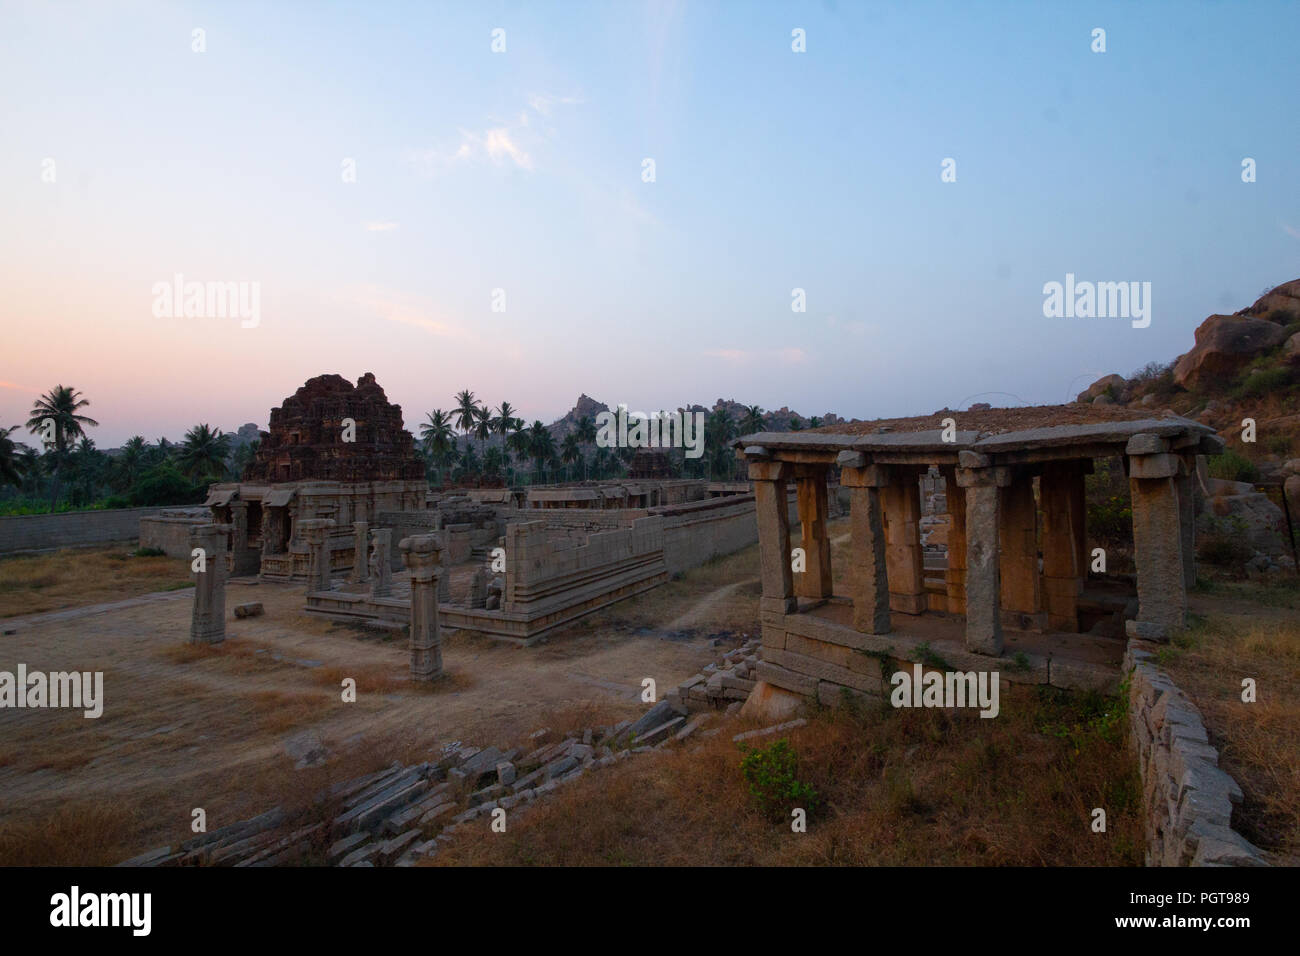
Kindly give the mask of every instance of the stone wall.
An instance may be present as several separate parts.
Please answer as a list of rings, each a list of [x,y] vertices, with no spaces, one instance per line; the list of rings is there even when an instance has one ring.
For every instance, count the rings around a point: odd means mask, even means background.
[[[717,498],[679,505],[673,505],[649,509],[648,514],[663,516],[665,520],[664,541],[665,560],[669,574],[676,574],[698,566],[713,558],[727,555],[757,543],[758,535],[753,494]],[[797,525],[797,510],[793,494],[788,503],[791,523]]]
[[[1238,783],[1218,766],[1218,752],[1210,743],[1199,710],[1155,663],[1154,645],[1130,639],[1125,656],[1125,672],[1130,674],[1129,711],[1131,738],[1140,766],[1146,819],[1146,863],[1150,866],[1202,866],[1267,865],[1260,850],[1231,828],[1232,807],[1243,799]]]
[[[159,514],[164,509],[157,507],[121,509],[0,517],[0,554],[41,551],[133,540],[139,537],[141,519]]]
[[[210,509],[201,507],[164,510],[159,514],[141,518],[139,522],[139,544],[142,549],[149,548],[163,550],[168,556],[188,559],[191,555],[190,534],[193,528],[212,521]]]

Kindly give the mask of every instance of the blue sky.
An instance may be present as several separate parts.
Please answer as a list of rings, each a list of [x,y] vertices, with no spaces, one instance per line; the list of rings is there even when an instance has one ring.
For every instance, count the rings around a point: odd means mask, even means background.
[[[1293,3],[397,3],[43,4],[0,2],[0,310],[7,345],[0,355],[0,425],[19,422],[37,391],[71,382],[92,398],[101,447],[135,434],[176,436],[199,420],[230,428],[256,420],[314,373],[375,374],[413,425],[463,387],[549,422],[582,392],[638,410],[727,399],[858,417],[922,413],[971,403],[1061,402],[1101,375],[1175,358],[1207,314],[1244,308],[1266,287],[1300,276],[1299,4]],[[252,330],[224,318],[156,319],[150,288],[178,272],[195,281],[259,281],[262,321]],[[1042,286],[1069,273],[1090,281],[1151,281],[1153,321],[1044,318]],[[957,182],[940,182],[941,160],[956,159]],[[1241,182],[1242,158],[1257,160],[1257,182]],[[806,289],[807,312],[790,311],[792,288]],[[793,28],[806,30],[807,53],[791,52]],[[492,29],[505,29],[506,52],[490,51]],[[1090,50],[1095,27],[1106,29],[1106,53]],[[205,30],[206,52],[192,52],[192,29]],[[656,182],[641,181],[645,157],[656,161]],[[343,160],[356,160],[356,182],[342,182]],[[490,310],[496,288],[506,290],[506,312]],[[55,160],[57,181],[42,182],[43,160]]]

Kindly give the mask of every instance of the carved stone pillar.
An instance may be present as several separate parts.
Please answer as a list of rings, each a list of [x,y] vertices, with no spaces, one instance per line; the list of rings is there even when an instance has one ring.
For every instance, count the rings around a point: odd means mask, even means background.
[[[793,612],[797,607],[797,600],[794,595],[788,515],[787,482],[791,474],[790,465],[777,461],[750,461],[749,476],[755,486],[756,516],[759,536],[762,591],[759,610],[783,614]]]
[[[192,529],[190,536],[192,574],[195,580],[195,587],[190,636],[190,642],[196,644],[216,644],[225,640],[225,584],[227,577],[227,561],[226,554],[229,534],[233,530],[230,524],[203,524]],[[192,570],[196,564],[203,568],[199,571]],[[201,556],[192,553],[197,549],[201,551]]]
[[[965,489],[967,554],[966,584],[966,649],[976,653],[1001,655],[1003,646],[1000,606],[999,527],[1001,488],[1010,485],[1010,474],[1006,468],[990,466],[987,457],[971,452],[960,452],[961,467],[956,470],[957,485]]]
[[[854,627],[860,631],[876,634],[888,633],[891,629],[889,581],[880,488],[888,483],[887,469],[866,464],[863,456],[850,453],[841,453],[841,485],[849,490],[851,550],[849,573],[849,587],[854,609]]]
[[[411,589],[410,624],[411,680],[422,682],[432,681],[442,674],[441,641],[438,618],[438,581],[442,574],[442,549],[436,535],[425,534],[404,538],[399,543],[410,577]]]

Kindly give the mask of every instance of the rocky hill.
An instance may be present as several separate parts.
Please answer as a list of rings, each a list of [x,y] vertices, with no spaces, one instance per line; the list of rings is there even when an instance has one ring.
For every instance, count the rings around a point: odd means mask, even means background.
[[[1193,348],[1168,364],[1153,363],[1127,377],[1112,373],[1095,382],[1077,397],[1077,402],[1169,409],[1212,426],[1226,441],[1240,480],[1278,482],[1300,472],[1300,361],[1300,282],[1299,278],[1273,288],[1248,307],[1230,315],[1209,315],[1196,330]],[[1243,435],[1245,418],[1255,421],[1254,441]]]
[[[607,404],[595,400],[583,393],[577,400],[573,409],[547,427],[558,442],[576,428],[581,417],[589,417],[594,421],[598,413],[611,410]],[[804,416],[784,406],[778,410],[763,412],[764,430],[775,431],[789,431],[796,422],[803,428],[810,427],[811,416]],[[692,411],[702,411],[706,414],[725,408],[738,430],[747,416],[747,406],[733,399],[718,398],[711,407],[698,404],[678,406],[676,410]],[[849,421],[830,411],[819,416],[819,425],[843,424]],[[634,408],[629,411],[643,411],[649,413],[659,410]]]

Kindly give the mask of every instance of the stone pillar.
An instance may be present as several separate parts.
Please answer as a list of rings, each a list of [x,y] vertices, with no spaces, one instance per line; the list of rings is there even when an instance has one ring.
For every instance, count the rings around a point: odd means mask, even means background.
[[[1046,619],[1041,616],[1042,606],[1039,573],[1037,530],[1037,504],[1034,496],[1032,475],[1025,470],[1012,471],[1012,483],[1001,490],[999,544],[1000,549],[999,570],[1001,603],[1004,610],[1011,612],[1019,619],[1019,627],[1041,629],[1046,626]]]
[[[399,543],[411,581],[410,624],[411,680],[421,682],[431,681],[442,675],[441,637],[439,632],[437,591],[439,579],[442,575],[442,550],[436,535],[424,534],[404,538]]]
[[[1087,564],[1081,563],[1079,541],[1083,533],[1084,517],[1081,511],[1079,490],[1083,488],[1084,475],[1077,461],[1047,462],[1040,478],[1041,507],[1043,514],[1043,595],[1048,616],[1048,626],[1055,630],[1074,632],[1078,630],[1077,606],[1087,572]]]
[[[391,595],[392,587],[391,543],[391,528],[377,528],[370,531],[372,543],[369,565],[371,597],[386,597]]]
[[[891,610],[915,615],[922,613],[928,608],[923,572],[923,552],[920,537],[920,496],[918,476],[913,470],[890,469],[890,483],[881,488],[881,495],[886,543],[886,559]]]
[[[889,581],[880,488],[888,483],[886,468],[866,464],[864,456],[848,453],[841,453],[841,485],[849,490],[851,549],[849,572],[849,587],[854,610],[854,626],[857,630],[874,634],[888,633],[891,628]]]
[[[1178,469],[1178,458],[1166,452],[1163,440],[1154,435],[1140,434],[1130,438],[1126,451],[1128,455],[1139,607],[1137,624],[1148,626],[1142,636],[1168,640],[1169,632],[1185,627],[1187,605],[1182,547],[1181,513],[1175,479]]]
[[[1182,455],[1179,459],[1175,485],[1178,498],[1180,521],[1180,543],[1185,587],[1192,588],[1196,583],[1195,499],[1196,475],[1196,463],[1194,455]]]
[[[450,587],[451,569],[450,553],[446,550],[441,550],[441,572],[439,576],[437,595],[438,602],[449,603],[451,599]]]
[[[966,500],[964,491],[958,487],[954,469],[947,468],[943,470],[945,484],[945,499],[949,524],[947,536],[947,568],[944,572],[948,613],[965,615],[966,552],[967,548],[966,523]]]
[[[327,591],[331,589],[331,560],[329,543],[330,532],[335,525],[334,519],[303,519],[298,522],[298,528],[308,546],[310,558],[307,589],[309,593],[315,591]]]
[[[263,541],[262,554],[267,555],[283,554],[287,544],[286,524],[288,520],[286,510],[282,508],[276,508],[264,506],[263,521]]]
[[[755,487],[756,515],[759,536],[762,590],[759,610],[782,614],[795,612],[798,601],[794,595],[788,515],[787,483],[792,470],[787,463],[776,461],[749,461],[749,476]]]
[[[987,456],[964,450],[959,457],[961,466],[956,471],[957,485],[965,489],[967,561],[965,585],[966,629],[967,650],[977,653],[1001,655],[1003,643],[1000,608],[999,519],[1001,488],[1010,485],[1010,474],[1005,467],[991,467]]]
[[[795,467],[798,513],[801,529],[800,547],[804,549],[806,564],[804,573],[793,574],[796,595],[816,599],[831,597],[833,587],[829,538],[826,527],[828,512],[827,466],[813,465],[800,465]]]
[[[216,644],[225,640],[225,584],[227,577],[227,564],[226,553],[229,533],[233,530],[229,524],[205,524],[194,527],[190,533],[191,565],[195,587],[190,636],[190,644]],[[196,549],[202,549],[202,571],[192,570],[199,557],[192,553]]]
[[[354,534],[354,547],[353,566],[348,578],[349,584],[360,585],[367,585],[369,578],[368,521],[359,520],[352,523]]]

